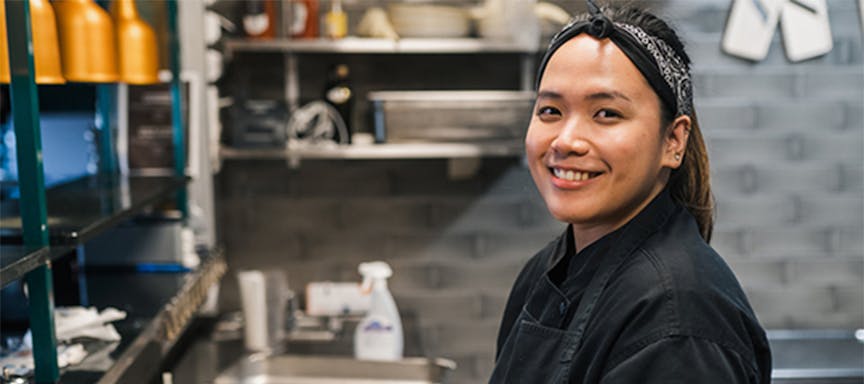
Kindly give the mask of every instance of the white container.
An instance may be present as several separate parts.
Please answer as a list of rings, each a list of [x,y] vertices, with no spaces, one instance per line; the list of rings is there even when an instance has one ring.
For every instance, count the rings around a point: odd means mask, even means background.
[[[309,316],[334,316],[366,314],[369,311],[370,299],[369,295],[363,293],[359,284],[355,283],[350,283],[328,282],[312,282],[306,285],[306,314]]]
[[[248,351],[270,353],[279,352],[285,335],[285,318],[286,304],[289,292],[284,274],[280,271],[245,270],[237,272],[245,324],[244,331],[244,345]]]
[[[400,316],[394,300],[387,286],[387,280],[392,274],[392,269],[384,262],[378,261],[367,263],[360,263],[359,270],[364,279],[363,284],[364,292],[370,292],[371,297],[369,311],[366,317],[359,323],[355,332],[354,343],[354,351],[356,359],[365,360],[397,361],[403,358],[403,333]]]

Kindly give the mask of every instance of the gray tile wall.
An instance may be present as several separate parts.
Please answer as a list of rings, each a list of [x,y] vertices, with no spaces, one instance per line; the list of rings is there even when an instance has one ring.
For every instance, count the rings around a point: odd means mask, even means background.
[[[729,2],[677,0],[658,3],[679,27],[694,61],[697,109],[711,155],[713,183],[718,207],[714,245],[734,269],[748,293],[760,320],[769,328],[864,327],[864,67],[858,10],[854,0],[834,0],[830,2],[835,49],[824,57],[793,65],[785,61],[779,36],[764,63],[750,63],[726,56],[719,51],[719,42]],[[467,180],[449,180],[444,160],[376,161],[305,161],[299,169],[290,169],[281,161],[226,161],[217,185],[220,238],[233,268],[283,268],[296,289],[313,280],[357,280],[356,264],[363,260],[384,259],[396,269],[391,285],[401,311],[416,314],[426,354],[453,358],[461,365],[454,378],[457,383],[481,382],[491,370],[498,323],[511,283],[525,261],[564,227],[550,218],[520,159],[484,159],[478,176]],[[232,279],[226,279],[224,302],[229,309],[238,307]]]

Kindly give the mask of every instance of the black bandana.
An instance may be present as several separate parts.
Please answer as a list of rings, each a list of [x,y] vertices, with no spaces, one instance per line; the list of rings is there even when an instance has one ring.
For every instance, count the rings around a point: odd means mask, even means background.
[[[676,116],[692,114],[692,85],[689,72],[689,67],[666,42],[659,38],[650,35],[637,26],[621,23],[612,23],[592,0],[587,0],[590,16],[587,20],[574,20],[554,36],[540,64],[536,84],[538,89],[547,64],[554,52],[572,38],[582,33],[586,33],[598,39],[608,38],[620,48],[639,70],[662,101],[674,111]]]

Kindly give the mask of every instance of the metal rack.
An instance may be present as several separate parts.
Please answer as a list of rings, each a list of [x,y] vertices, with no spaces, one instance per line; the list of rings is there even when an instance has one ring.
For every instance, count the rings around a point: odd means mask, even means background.
[[[531,90],[533,86],[533,71],[540,47],[488,39],[472,38],[407,38],[395,40],[386,39],[349,37],[340,40],[320,39],[294,39],[280,38],[269,40],[228,39],[223,43],[225,59],[230,60],[239,53],[270,53],[283,55],[284,75],[284,96],[289,110],[298,109],[300,100],[298,56],[305,54],[408,54],[431,55],[462,54],[516,54],[520,62],[520,90]],[[387,144],[355,149],[324,150],[318,149],[296,151],[295,157],[341,159],[435,158],[453,158],[519,155],[509,145],[494,149],[495,145],[458,145],[434,143],[409,146],[412,150],[423,148],[418,151],[402,150],[408,146]],[[224,148],[219,153],[226,158],[272,158],[279,150],[266,149],[261,155],[254,155],[252,150]]]
[[[176,0],[167,0],[171,42],[172,102],[176,177],[159,180],[148,180],[117,177],[112,148],[109,135],[103,135],[102,158],[99,176],[84,179],[49,190],[45,188],[39,119],[38,90],[35,82],[29,0],[5,0],[11,78],[10,87],[16,137],[20,198],[14,208],[18,214],[3,218],[4,239],[17,238],[20,245],[2,246],[1,285],[24,278],[29,291],[30,325],[32,333],[36,383],[55,383],[61,378],[57,363],[57,346],[53,315],[54,309],[51,264],[52,259],[70,250],[68,244],[78,244],[159,200],[176,192],[177,206],[184,215],[186,211],[184,133],[180,114],[178,46],[176,19],[177,7]],[[104,97],[110,93],[110,85],[99,85],[99,113],[107,113]],[[81,210],[81,200],[98,203],[97,211],[88,213]],[[76,207],[65,211],[57,206]],[[110,127],[102,126],[106,133],[110,133]],[[59,223],[51,222],[59,217]],[[73,203],[67,199],[78,199]]]
[[[363,54],[394,54],[399,53],[422,54],[484,53],[521,53],[528,54],[537,52],[537,48],[518,44],[512,42],[472,38],[405,38],[397,40],[374,38],[366,38],[348,37],[340,40],[320,39],[284,39],[262,40],[232,39],[226,40],[224,47],[226,57],[230,57],[236,52],[272,52],[295,53],[340,53]]]
[[[522,146],[509,142],[504,143],[487,143],[483,144],[461,143],[398,143],[340,146],[310,147],[277,149],[253,149],[224,147],[220,148],[220,156],[225,159],[251,160],[256,159],[331,159],[354,160],[389,159],[416,159],[498,157],[518,156],[522,154]]]
[[[137,177],[115,176],[89,176],[56,186],[46,191],[48,232],[50,245],[79,245],[101,232],[140,212],[153,204],[172,196],[173,193],[185,185],[187,179],[180,177]],[[6,242],[20,242],[22,232],[20,212],[24,204],[13,200],[3,204],[4,215],[0,222],[0,236]]]

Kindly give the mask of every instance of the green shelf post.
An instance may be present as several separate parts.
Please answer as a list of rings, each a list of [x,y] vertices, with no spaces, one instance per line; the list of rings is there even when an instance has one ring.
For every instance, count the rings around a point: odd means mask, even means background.
[[[116,111],[116,84],[100,84],[96,86],[96,125],[99,132],[98,152],[99,154],[99,174],[107,176],[115,176],[118,172],[118,164],[116,146],[114,136],[114,115]]]
[[[20,204],[24,244],[37,249],[49,245],[41,137],[39,118],[38,92],[35,82],[29,0],[5,0],[8,43],[8,55],[10,63],[11,81],[10,91],[16,139],[19,186],[21,191]],[[53,314],[53,291],[50,264],[45,264],[28,273],[25,277],[29,292],[30,324],[32,333],[35,370],[36,383],[54,383],[58,381],[59,375]]]
[[[174,169],[176,177],[185,177],[186,157],[186,151],[184,121],[182,106],[182,98],[180,74],[179,36],[177,22],[177,0],[167,0],[169,37],[169,57],[171,76],[172,74],[170,87],[172,100],[172,114],[174,161]],[[187,188],[183,186],[177,191],[176,203],[184,219],[188,216]]]
[[[104,180],[112,181],[112,176],[118,175],[119,170],[115,139],[116,108],[117,86],[115,83],[96,84],[96,110],[95,108],[96,127],[99,133],[97,145],[99,158],[98,167],[98,174],[108,177]],[[109,0],[96,0],[97,5],[109,12]]]

